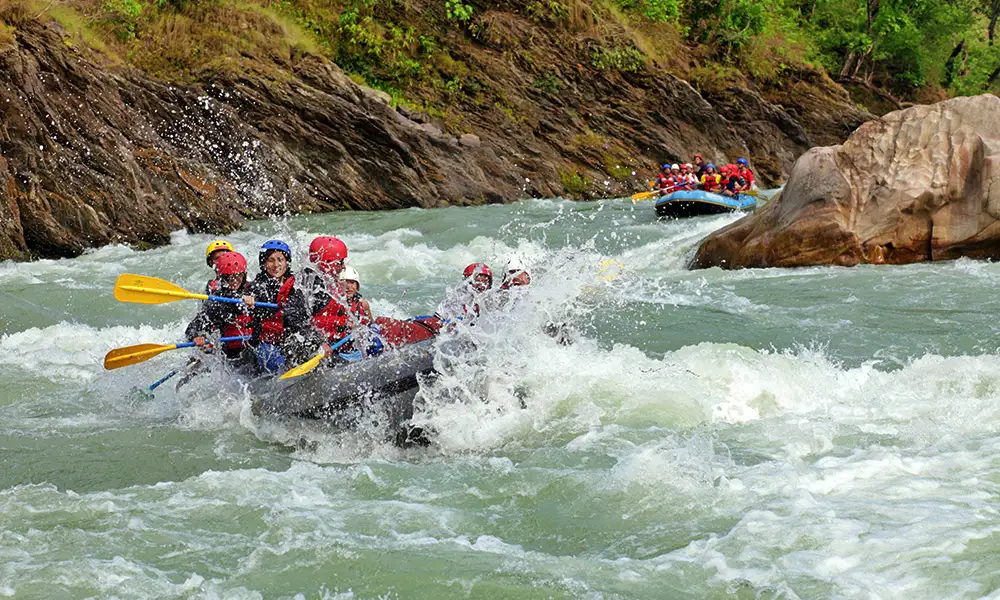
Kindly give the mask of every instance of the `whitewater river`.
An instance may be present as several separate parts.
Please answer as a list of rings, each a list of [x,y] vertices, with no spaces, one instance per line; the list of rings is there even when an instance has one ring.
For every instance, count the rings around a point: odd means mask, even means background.
[[[434,437],[430,448],[397,449],[371,430],[340,434],[309,423],[274,423],[254,418],[247,394],[214,370],[177,391],[172,380],[150,397],[133,392],[186,363],[186,351],[169,352],[136,366],[105,373],[101,362],[107,350],[135,343],[178,343],[197,303],[181,301],[155,306],[120,304],[111,297],[114,281],[123,271],[161,277],[198,292],[210,276],[202,255],[209,236],[176,234],[171,246],[143,252],[112,246],[72,259],[0,266],[0,598],[365,598],[974,598],[995,595],[1000,583],[1000,336],[998,329],[1000,265],[966,260],[929,265],[690,272],[683,267],[701,237],[737,218],[729,215],[658,223],[650,205],[612,200],[599,202],[529,201],[512,205],[299,217],[280,223],[256,223],[229,238],[256,263],[256,249],[264,239],[282,235],[296,248],[295,265],[314,234],[337,234],[346,241],[376,314],[403,316],[430,313],[467,264],[481,258],[498,268],[516,252],[534,271],[531,291],[481,343],[481,365],[457,370],[423,390],[418,420]],[[561,346],[540,331],[548,320],[572,324],[576,343]]]

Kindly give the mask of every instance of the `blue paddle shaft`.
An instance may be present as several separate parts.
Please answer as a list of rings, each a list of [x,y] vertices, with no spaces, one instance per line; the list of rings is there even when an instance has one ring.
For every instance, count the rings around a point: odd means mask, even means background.
[[[174,376],[180,371],[174,370],[156,382],[150,385],[148,388],[149,391],[153,391],[159,386]]]
[[[231,336],[229,337],[223,337],[218,339],[218,343],[222,343],[249,340],[251,336]],[[188,341],[190,342],[185,342],[176,344],[177,349],[192,347],[196,345],[193,341]]]
[[[348,335],[331,346],[331,350],[335,350],[342,346],[348,341],[349,341],[351,336],[349,335]]]
[[[242,298],[232,298],[209,295],[208,300],[228,303],[233,304],[244,304]],[[258,306],[264,308],[279,309],[278,305],[274,303],[262,302],[255,301],[254,307]]]

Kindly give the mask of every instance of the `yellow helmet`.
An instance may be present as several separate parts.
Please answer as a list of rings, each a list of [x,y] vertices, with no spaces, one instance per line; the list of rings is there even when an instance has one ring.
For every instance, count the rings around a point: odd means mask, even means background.
[[[228,241],[219,239],[221,240],[216,240],[209,243],[206,249],[206,262],[208,266],[212,266],[211,259],[212,254],[217,251],[222,250],[233,252],[235,251],[233,246]]]

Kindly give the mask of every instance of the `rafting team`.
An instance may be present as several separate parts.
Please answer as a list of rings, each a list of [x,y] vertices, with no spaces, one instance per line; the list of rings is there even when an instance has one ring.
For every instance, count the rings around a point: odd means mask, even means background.
[[[723,165],[717,171],[714,163],[705,163],[701,154],[694,154],[693,163],[676,164],[664,164],[653,185],[653,190],[665,194],[681,190],[699,189],[727,196],[734,196],[751,190],[754,185],[754,176],[746,159],[741,157],[734,163]]]
[[[244,338],[222,343],[221,349],[225,357],[236,366],[249,368],[261,374],[278,373],[307,359],[320,348],[327,357],[337,348],[370,356],[382,353],[383,346],[369,302],[361,296],[359,272],[346,264],[348,249],[342,240],[331,236],[318,236],[309,245],[308,264],[296,276],[291,269],[292,256],[289,245],[279,240],[267,240],[258,252],[259,273],[252,281],[248,279],[247,260],[226,240],[215,240],[206,247],[206,263],[217,275],[206,286],[206,295],[243,300],[238,304],[205,300],[186,330],[187,339],[203,349],[211,348],[209,336]],[[485,300],[490,299],[492,308],[508,302],[513,288],[530,284],[530,275],[515,257],[508,263],[501,285],[487,298],[484,294],[493,288],[493,272],[484,262],[469,264],[464,270],[465,283],[442,303],[434,317],[441,324],[478,316]],[[277,309],[260,306],[260,302],[277,305]]]

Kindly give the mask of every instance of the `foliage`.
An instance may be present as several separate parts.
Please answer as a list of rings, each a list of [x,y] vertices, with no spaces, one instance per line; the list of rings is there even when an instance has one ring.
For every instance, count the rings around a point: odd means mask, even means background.
[[[446,12],[448,19],[466,22],[470,20],[474,11],[471,6],[462,2],[462,0],[445,0]]]
[[[637,72],[641,70],[645,63],[645,56],[637,49],[633,47],[629,47],[616,49],[610,49],[599,47],[593,51],[591,58],[591,63],[593,67],[602,70],[615,70],[625,72]]]
[[[627,12],[632,13],[639,14],[655,22],[661,23],[666,22],[676,22],[680,14],[681,7],[680,0],[614,0],[618,7]]]
[[[104,3],[103,8],[109,15],[107,21],[112,27],[118,37],[124,41],[128,41],[135,38],[139,19],[143,11],[143,5],[136,0],[108,0]]]

